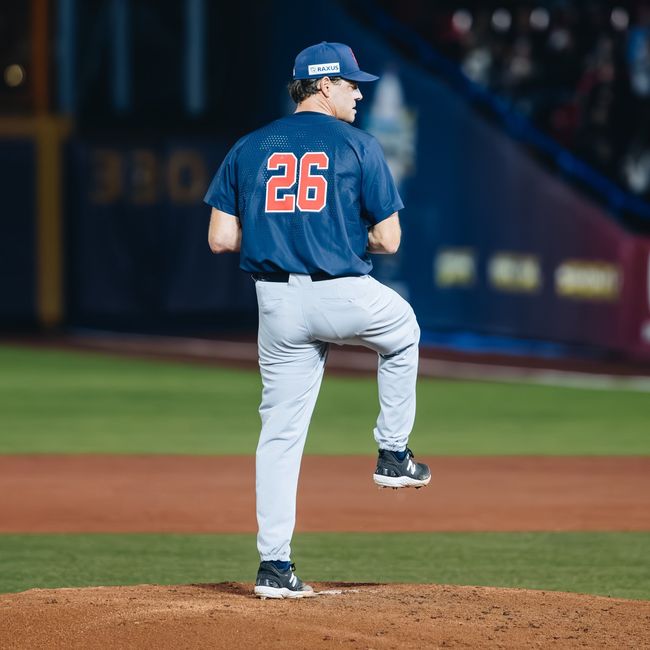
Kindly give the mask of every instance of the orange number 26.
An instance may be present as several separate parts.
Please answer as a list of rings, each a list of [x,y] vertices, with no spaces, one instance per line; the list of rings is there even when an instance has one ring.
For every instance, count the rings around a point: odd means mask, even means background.
[[[297,209],[304,212],[321,212],[326,205],[328,180],[322,175],[315,172],[319,170],[327,170],[329,166],[329,158],[325,152],[306,152],[300,159],[299,164],[297,157],[292,152],[284,153],[275,152],[269,158],[267,164],[267,170],[274,171],[281,170],[281,173],[270,177],[267,182],[266,189],[265,211],[269,213],[293,212]],[[279,198],[278,194],[280,190],[289,190],[293,188],[298,181],[297,194],[286,192]]]

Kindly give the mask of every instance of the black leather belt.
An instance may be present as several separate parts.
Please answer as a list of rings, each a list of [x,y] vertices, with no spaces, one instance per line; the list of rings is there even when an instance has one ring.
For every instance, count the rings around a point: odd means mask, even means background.
[[[291,274],[287,272],[269,272],[267,273],[255,273],[251,275],[254,280],[270,282],[288,282],[289,278]],[[314,272],[316,273],[309,274],[313,282],[349,277],[361,277],[356,274],[331,275],[324,272]]]

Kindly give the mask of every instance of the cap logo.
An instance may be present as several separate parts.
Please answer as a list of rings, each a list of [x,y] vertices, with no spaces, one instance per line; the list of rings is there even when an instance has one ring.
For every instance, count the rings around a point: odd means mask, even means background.
[[[319,74],[340,73],[340,62],[333,62],[331,63],[317,64],[308,66],[308,74],[311,75]]]

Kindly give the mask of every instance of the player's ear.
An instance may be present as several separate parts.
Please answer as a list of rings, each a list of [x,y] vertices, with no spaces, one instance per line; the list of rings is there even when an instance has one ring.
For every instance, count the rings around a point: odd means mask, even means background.
[[[329,97],[330,91],[331,82],[329,77],[325,76],[320,79],[319,90],[326,96],[324,97]]]

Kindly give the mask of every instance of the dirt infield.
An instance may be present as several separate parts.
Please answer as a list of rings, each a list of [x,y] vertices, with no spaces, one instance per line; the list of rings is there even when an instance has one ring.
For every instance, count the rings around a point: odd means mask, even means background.
[[[433,481],[427,489],[416,491],[379,490],[371,481],[375,458],[308,456],[303,460],[298,505],[298,531],[489,531],[650,530],[650,457],[442,457],[426,458],[433,470]],[[256,530],[254,499],[254,458],[248,457],[53,455],[0,456],[0,493],[12,497],[0,500],[0,532],[142,532],[217,533],[252,532]]]
[[[251,585],[227,584],[170,587],[150,586],[48,590],[38,590],[0,596],[0,638],[3,648],[217,648],[329,648],[380,649],[472,647],[525,648],[650,648],[650,602],[620,600],[571,594],[504,589],[426,585],[361,585],[317,584],[315,589],[331,593],[296,601],[261,601],[250,596]]]
[[[251,596],[252,585],[216,584],[46,590],[0,595],[0,648],[312,648],[556,647],[561,648],[650,648],[650,602],[620,600],[574,594],[506,589],[428,585],[383,585],[315,584],[316,590],[331,592],[300,601],[259,601]],[[374,458],[309,456],[304,458],[299,496],[298,531],[405,531],[650,530],[650,458],[563,458],[540,457],[429,458],[434,477],[430,488],[418,491],[377,490],[370,481]],[[0,494],[11,496],[0,500],[0,532],[252,532],[255,528],[252,458],[244,457],[34,455],[30,456],[0,456]]]

